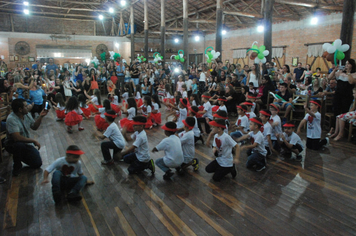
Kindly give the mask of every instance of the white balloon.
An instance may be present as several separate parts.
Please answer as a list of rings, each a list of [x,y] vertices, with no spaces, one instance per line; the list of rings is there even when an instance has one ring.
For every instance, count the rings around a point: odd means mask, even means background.
[[[173,55],[169,58],[172,59],[173,56],[173,58],[177,55]]]
[[[328,46],[327,52],[330,54],[334,53],[336,51],[336,47],[334,46],[330,46],[329,48]]]
[[[206,53],[205,56],[208,60],[209,58],[207,54]]]
[[[339,51],[345,52],[349,50],[350,46],[347,44],[342,44],[344,45],[340,46]]]
[[[269,55],[269,51],[267,50],[266,49],[263,53],[264,56],[268,56]]]
[[[328,48],[332,46],[330,43],[324,43],[322,47],[324,51],[327,51]]]
[[[184,55],[183,54],[179,54],[180,58],[183,58]]]
[[[261,61],[262,63],[266,63],[266,58],[264,57]]]
[[[334,47],[338,48],[342,45],[342,41],[340,39],[336,39],[333,44],[333,46],[336,46]]]

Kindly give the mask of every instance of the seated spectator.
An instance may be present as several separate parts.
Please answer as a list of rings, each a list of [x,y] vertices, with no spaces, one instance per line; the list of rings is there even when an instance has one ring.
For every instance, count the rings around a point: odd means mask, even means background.
[[[284,83],[286,83],[288,87],[287,88],[290,94],[292,94],[296,93],[296,87],[293,83],[292,85],[292,78],[289,76],[288,76],[284,79]]]
[[[274,104],[279,105],[282,110],[285,110],[285,114],[283,118],[282,119],[282,123],[284,124],[286,123],[290,112],[292,108],[292,96],[287,89],[287,84],[285,83],[281,83],[280,86],[279,90],[281,90],[276,94],[282,99],[274,99]]]
[[[308,88],[308,92],[310,95],[311,96],[322,96],[323,90],[320,86],[320,83],[318,78],[315,78],[313,82],[313,85]]]
[[[238,95],[234,89],[231,85],[227,86],[226,85],[225,92],[225,96],[227,101],[225,104],[227,111],[230,115],[235,116],[237,115],[237,112],[236,105],[239,104]]]
[[[259,90],[256,102],[257,103],[261,105],[266,104],[268,103],[267,98],[268,100],[268,95],[270,91],[273,92],[276,90],[272,82],[270,77],[268,75],[264,75],[262,79],[262,83],[260,87],[259,86]]]

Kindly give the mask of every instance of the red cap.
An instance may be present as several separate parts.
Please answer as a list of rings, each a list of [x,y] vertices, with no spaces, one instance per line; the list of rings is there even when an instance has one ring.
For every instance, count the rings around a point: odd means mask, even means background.
[[[271,103],[270,106],[274,107],[277,111],[278,113],[279,111],[279,109],[275,104]]]
[[[204,95],[200,96],[206,98],[211,98],[211,96]]]
[[[176,130],[178,129],[173,129],[169,128],[165,125],[164,124],[161,128],[164,130],[174,132],[178,131]]]
[[[255,96],[247,95],[247,98],[252,99],[256,99],[256,97]]]
[[[263,126],[263,123],[254,118],[250,118],[252,119],[248,119],[251,121],[262,126]]]
[[[243,105],[253,106],[253,103],[249,102],[244,102]]]
[[[312,103],[318,106],[319,107],[321,107],[321,105],[315,101],[313,100],[311,100],[310,103]]]
[[[226,119],[224,120],[228,119],[228,117],[224,117],[219,115],[216,113],[212,116],[217,118]]]
[[[261,109],[260,113],[268,117],[272,116],[268,113],[262,110]]]
[[[191,130],[192,128],[193,130],[194,126],[191,126],[187,124],[185,120],[182,120],[182,123]]]
[[[284,127],[295,127],[295,125],[293,124],[287,123],[282,126]]]
[[[114,118],[118,117],[116,116],[118,115],[113,114],[115,115],[111,114],[108,114],[106,111],[104,114],[106,116],[108,116]]]
[[[221,101],[227,102],[227,99],[218,98],[218,99],[216,100]]]
[[[247,110],[246,110],[240,106],[238,106],[236,107],[244,111],[245,112],[247,112]]]
[[[188,109],[196,115],[198,114],[198,113],[194,111],[191,107],[190,105],[188,108]]]
[[[180,102],[182,103],[184,107],[187,107],[188,104],[185,104],[183,98],[180,98]],[[186,99],[186,101],[187,101],[187,100]]]
[[[86,153],[81,150],[67,150],[66,152],[67,154],[80,155],[84,154]]]

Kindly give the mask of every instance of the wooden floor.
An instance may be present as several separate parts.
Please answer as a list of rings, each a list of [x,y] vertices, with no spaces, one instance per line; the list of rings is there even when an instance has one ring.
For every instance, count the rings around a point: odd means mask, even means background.
[[[84,131],[66,134],[64,122],[55,122],[55,114],[52,110],[49,115],[44,119],[40,129],[32,135],[41,143],[42,169],[38,170],[25,169],[19,177],[10,177],[11,165],[8,157],[1,166],[2,175],[8,179],[7,183],[0,185],[0,222],[4,222],[0,229],[0,235],[174,235],[356,235],[356,146],[345,141],[334,143],[328,148],[319,152],[308,150],[302,163],[281,159],[275,156],[268,160],[268,168],[261,173],[248,170],[244,167],[247,158],[245,153],[242,154],[237,177],[233,180],[230,175],[221,182],[216,183],[211,180],[212,175],[205,172],[205,167],[212,159],[211,150],[199,143],[196,148],[196,156],[200,161],[200,169],[197,173],[191,170],[184,176],[173,175],[172,181],[163,181],[163,172],[157,169],[154,177],[148,171],[138,175],[128,175],[127,164],[120,162],[111,167],[101,166],[100,141],[91,135],[95,129],[93,120],[83,122]],[[60,207],[55,207],[51,193],[51,184],[41,185],[43,170],[57,158],[64,155],[66,147],[71,144],[77,144],[87,153],[82,156],[83,170],[89,180],[95,180],[95,185],[84,187],[82,201],[76,205],[65,203]],[[148,131],[150,150],[164,138],[163,132],[159,127]],[[161,157],[164,153],[150,154],[153,159]]]

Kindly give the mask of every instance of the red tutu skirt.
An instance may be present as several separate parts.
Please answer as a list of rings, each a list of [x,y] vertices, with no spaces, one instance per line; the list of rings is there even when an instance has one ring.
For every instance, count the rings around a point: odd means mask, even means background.
[[[120,120],[119,123],[121,128],[124,128],[126,125],[127,129],[126,128],[127,132],[134,132],[133,127],[133,120],[129,120],[128,118],[124,118]]]
[[[160,112],[158,113],[151,113],[151,118],[153,119],[154,123],[158,124],[159,125],[160,125],[162,121],[161,117],[161,113]]]
[[[76,111],[72,111],[68,113],[67,114],[65,117],[65,124],[68,126],[73,126],[79,124],[83,119],[83,117],[75,112]]]
[[[200,118],[204,115],[199,113],[197,115],[196,113],[196,118]],[[199,111],[203,111],[204,109],[204,107],[202,106],[197,107],[199,108]]]
[[[57,118],[62,119],[66,118],[65,117],[65,110],[59,111],[61,110],[56,110]]]
[[[142,99],[135,99],[137,104],[137,107],[141,107],[143,104],[143,103]]]
[[[115,113],[119,114],[121,109],[120,108],[118,105],[112,104],[111,103],[111,107],[113,111],[114,109]]]
[[[91,111],[90,108],[80,108],[85,116],[88,117],[91,115]]]
[[[106,130],[109,125],[100,115],[101,114],[99,114],[94,117],[96,118],[94,118],[97,129],[102,130]]]
[[[98,111],[94,106],[93,104],[89,104],[88,106],[90,111],[93,113],[97,113]],[[101,108],[104,106],[100,105],[96,105],[97,108]]]
[[[213,106],[212,108],[212,112],[215,113],[216,113],[219,108],[219,106]]]
[[[174,105],[175,103],[175,99],[173,98],[167,99],[169,98],[164,98],[163,101],[165,103],[169,103]]]
[[[145,122],[145,127],[143,128],[147,129],[149,128],[153,125],[152,118],[152,114],[151,112],[151,116],[148,118],[146,124]],[[144,115],[142,115],[146,117],[148,116]]]

